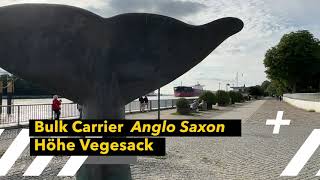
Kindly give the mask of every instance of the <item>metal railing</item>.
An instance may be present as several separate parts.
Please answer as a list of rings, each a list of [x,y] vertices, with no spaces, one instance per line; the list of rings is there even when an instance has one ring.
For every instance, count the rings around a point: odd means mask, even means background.
[[[27,124],[30,119],[52,119],[53,117],[53,113],[51,104],[35,104],[33,105],[17,105],[5,106],[1,106],[0,111],[0,125],[20,125]],[[79,117],[80,114],[77,108],[77,104],[73,103],[64,103],[61,107],[61,118],[74,118]]]
[[[0,106],[0,126],[16,126],[29,124],[28,123],[30,119],[53,119],[54,115],[53,113],[51,104],[35,104],[31,105],[22,105]],[[79,118],[80,114],[76,103],[63,103],[61,106],[61,113],[60,118],[63,119]],[[140,101],[133,101],[125,106],[125,112],[127,113],[140,112]],[[177,99],[164,99],[160,101],[160,109],[176,108],[175,106]],[[150,111],[158,109],[158,100],[149,100],[145,110]],[[191,103],[195,98],[191,99],[188,99]]]
[[[125,106],[125,112],[128,113],[136,112],[140,111],[140,102],[138,101],[133,101]],[[174,108],[176,103],[177,99],[163,99],[165,100],[160,100],[160,109]],[[149,100],[147,105],[145,109],[145,110],[150,111],[150,110],[154,110],[158,109],[158,101],[156,100]]]

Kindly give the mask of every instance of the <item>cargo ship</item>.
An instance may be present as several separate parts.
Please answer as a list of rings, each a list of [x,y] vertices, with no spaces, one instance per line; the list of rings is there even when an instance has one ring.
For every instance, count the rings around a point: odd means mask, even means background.
[[[180,86],[174,87],[174,96],[177,97],[191,97],[198,96],[204,91],[203,88],[204,86],[199,84],[199,83],[193,86]]]

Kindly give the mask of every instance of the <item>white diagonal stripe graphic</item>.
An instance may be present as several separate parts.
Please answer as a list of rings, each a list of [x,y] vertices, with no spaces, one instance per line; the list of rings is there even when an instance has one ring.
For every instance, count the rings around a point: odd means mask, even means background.
[[[317,174],[316,175],[316,176],[320,176],[320,169]]]
[[[0,135],[3,133],[4,129],[0,129]]]
[[[86,160],[89,157],[87,156],[71,156],[59,173],[58,176],[74,176],[82,165]]]
[[[319,141],[320,133],[320,129],[314,129],[295,155],[291,160],[285,169],[281,174],[280,176],[297,176],[301,170],[313,154],[316,151],[320,144],[320,139]]]
[[[24,176],[40,176],[43,171],[47,166],[50,162],[52,160],[53,156],[38,156],[33,160],[32,164],[31,164],[23,175]]]
[[[5,176],[10,169],[28,145],[30,141],[29,136],[29,129],[22,129],[18,135],[14,140],[7,150],[3,155],[0,160],[0,176]]]

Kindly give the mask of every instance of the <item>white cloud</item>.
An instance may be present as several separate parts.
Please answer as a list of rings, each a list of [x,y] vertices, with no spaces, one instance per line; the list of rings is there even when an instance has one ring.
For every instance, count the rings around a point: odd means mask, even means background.
[[[245,25],[244,29],[236,35],[228,39],[213,52],[201,63],[186,74],[164,88],[168,92],[172,92],[172,86],[177,85],[182,81],[189,85],[198,82],[205,84],[207,89],[218,89],[220,81],[224,88],[226,83],[235,84],[236,72],[239,72],[239,85],[252,85],[259,84],[266,79],[265,70],[263,63],[264,55],[266,50],[278,43],[282,35],[285,33],[302,29],[307,29],[314,33],[316,37],[320,37],[320,24],[313,18],[320,17],[320,12],[317,8],[320,6],[320,1],[314,0],[307,1],[297,0],[281,0],[277,1],[269,0],[229,0],[217,1],[199,0],[196,2],[204,3],[207,7],[205,10],[192,16],[185,17],[185,21],[195,24],[202,24],[215,19],[228,16],[232,16],[237,17],[243,20]]]
[[[174,0],[160,0],[162,1],[156,0],[109,0],[108,3],[108,8],[104,7],[102,7],[103,13],[105,13],[101,15],[107,15],[111,13],[112,12],[117,13],[140,12],[150,12],[158,14],[160,13],[163,15],[171,16],[176,17],[180,17],[196,13],[206,7],[202,4],[197,2]],[[106,9],[109,11],[111,10],[111,12],[107,12]]]
[[[106,2],[103,0],[1,0],[0,5],[2,6],[15,4],[26,3],[45,3],[58,4],[62,4],[74,6],[87,9],[90,8],[98,8],[102,7],[106,5]]]

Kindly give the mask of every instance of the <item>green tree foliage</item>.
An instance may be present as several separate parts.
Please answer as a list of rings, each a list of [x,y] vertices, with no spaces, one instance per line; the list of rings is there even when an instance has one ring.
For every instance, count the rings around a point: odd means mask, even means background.
[[[272,83],[270,81],[266,80],[261,84],[261,88],[264,90],[268,89],[266,88]]]
[[[190,108],[189,101],[187,99],[183,98],[179,98],[176,103],[177,111],[179,114],[189,114],[190,112]]]
[[[261,84],[261,87],[263,91],[265,96],[268,96],[269,94],[267,90],[267,89],[271,83],[271,82],[267,80],[265,81]]]
[[[212,109],[212,105],[215,105],[217,102],[217,98],[215,94],[213,92],[209,91],[207,91],[203,92],[199,97],[200,102],[201,101],[203,100],[207,102],[207,107],[208,109]]]
[[[320,85],[320,79],[316,77],[320,77],[320,44],[319,40],[312,35],[309,31],[304,30],[302,31],[292,32],[283,36],[278,44],[267,51],[265,55],[264,64],[266,68],[266,72],[269,79],[274,80],[285,86],[285,87],[293,92],[300,91],[304,91],[307,89],[319,89]]]
[[[228,92],[222,90],[218,90],[216,93],[217,98],[217,102],[219,106],[225,106],[229,105],[231,100]]]
[[[240,92],[230,91],[229,90],[229,95],[231,99],[231,103],[234,104],[235,103],[239,103],[244,101],[244,97]]]
[[[249,95],[250,95],[256,98],[262,96],[264,96],[264,92],[262,88],[260,87],[262,86],[257,85],[255,86],[249,87]]]
[[[268,87],[267,86],[266,92],[271,96],[278,96],[282,95],[286,92],[287,92],[285,85],[284,85],[280,82],[276,80],[272,80]]]

